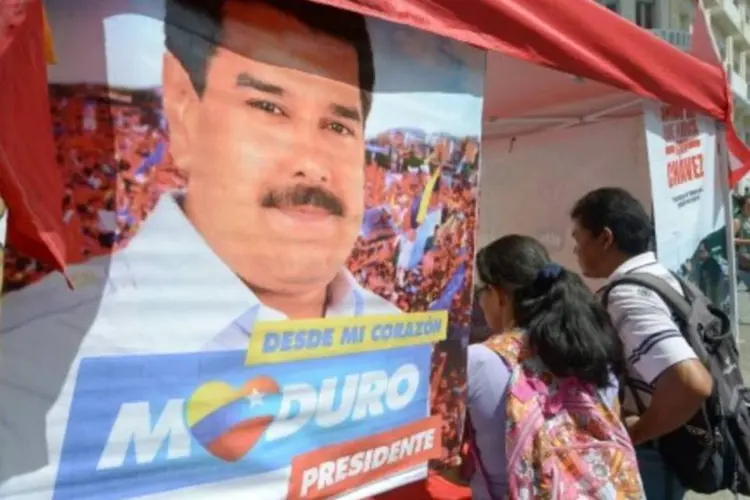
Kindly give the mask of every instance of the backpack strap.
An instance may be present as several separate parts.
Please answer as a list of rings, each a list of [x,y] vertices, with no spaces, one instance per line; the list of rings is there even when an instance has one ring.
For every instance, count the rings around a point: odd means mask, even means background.
[[[681,279],[677,276],[672,274],[678,282],[685,296],[682,295],[677,291],[664,279],[648,273],[629,273],[616,278],[597,292],[601,298],[603,305],[607,307],[610,293],[617,285],[628,284],[642,287],[654,292],[664,301],[669,309],[683,321],[690,317],[691,311],[691,305],[689,301],[690,294]]]
[[[519,364],[529,357],[530,353],[526,344],[524,333],[517,331],[493,335],[484,341],[483,344],[502,358],[511,371]]]
[[[616,278],[602,288],[597,293],[606,309],[608,305],[609,294],[616,286],[626,284],[643,287],[657,294],[665,303],[672,314],[676,315],[683,322],[687,321],[691,313],[691,305],[688,299],[691,295],[682,280],[676,275],[672,273],[686,296],[681,295],[664,279],[648,273],[633,272],[625,274]],[[643,413],[646,407],[633,383],[632,379],[626,375],[620,382],[618,398],[622,404],[625,399],[625,389],[629,387],[639,413]]]

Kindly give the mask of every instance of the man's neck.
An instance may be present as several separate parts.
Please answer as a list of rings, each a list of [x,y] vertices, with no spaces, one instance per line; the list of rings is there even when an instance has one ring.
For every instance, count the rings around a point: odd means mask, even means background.
[[[606,261],[605,265],[603,266],[606,273],[606,277],[610,276],[621,266],[626,262],[634,257],[618,252],[613,254]]]
[[[290,294],[277,293],[263,290],[256,290],[255,294],[262,304],[283,313],[290,319],[310,319],[323,317],[329,301],[328,290],[324,289],[319,291],[306,293]]]

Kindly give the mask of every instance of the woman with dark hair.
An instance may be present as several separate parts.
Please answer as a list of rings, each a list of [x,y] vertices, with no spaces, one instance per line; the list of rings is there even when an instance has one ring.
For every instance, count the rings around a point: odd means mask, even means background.
[[[478,301],[493,335],[487,341],[469,346],[468,354],[468,412],[475,471],[471,481],[473,499],[526,498],[559,498],[602,499],[644,499],[633,448],[619,416],[617,379],[624,371],[623,348],[606,311],[577,275],[551,262],[545,248],[532,237],[511,235],[499,239],[482,249],[477,255]]]

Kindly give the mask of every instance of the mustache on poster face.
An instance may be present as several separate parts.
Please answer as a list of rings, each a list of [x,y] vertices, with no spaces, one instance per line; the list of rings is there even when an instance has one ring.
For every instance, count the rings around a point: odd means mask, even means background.
[[[312,186],[299,184],[285,190],[271,190],[262,199],[261,206],[265,208],[273,208],[280,209],[304,206],[308,206],[320,208],[326,210],[329,214],[340,217],[343,217],[345,213],[342,203],[338,197],[329,191],[319,186]]]

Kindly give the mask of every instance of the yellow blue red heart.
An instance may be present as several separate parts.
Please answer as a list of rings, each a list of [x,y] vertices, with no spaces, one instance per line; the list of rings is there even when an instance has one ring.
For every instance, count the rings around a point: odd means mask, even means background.
[[[233,462],[241,459],[252,449],[275,418],[281,390],[277,383],[271,377],[261,376],[247,381],[239,389],[221,381],[211,381],[202,385],[191,395],[186,405],[186,422],[193,436],[209,453],[220,459]]]

